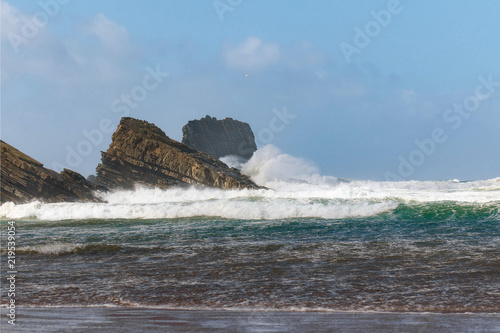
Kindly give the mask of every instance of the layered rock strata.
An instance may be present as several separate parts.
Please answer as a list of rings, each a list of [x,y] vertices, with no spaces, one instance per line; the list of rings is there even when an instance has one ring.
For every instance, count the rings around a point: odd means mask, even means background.
[[[54,171],[46,168],[39,162],[8,144],[1,140],[1,195],[0,202],[3,203],[9,201],[16,203],[24,203],[35,200],[39,200],[45,202],[69,202],[76,201],[99,202],[102,200],[95,196],[95,191],[103,189],[89,182],[81,175],[71,170],[65,169],[60,173]]]
[[[102,162],[98,165],[96,181],[110,188],[132,189],[137,185],[144,185],[150,187],[168,188],[172,186],[193,185],[209,186],[223,189],[260,188],[247,177],[243,175],[237,170],[204,153],[198,151],[187,145],[171,139],[160,129],[154,124],[128,117],[124,117],[112,137],[112,142],[106,152],[102,152]]]

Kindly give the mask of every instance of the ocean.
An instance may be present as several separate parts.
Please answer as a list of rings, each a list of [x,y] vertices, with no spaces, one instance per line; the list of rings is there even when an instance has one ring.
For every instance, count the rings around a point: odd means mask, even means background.
[[[240,168],[268,189],[226,191],[208,188],[137,189],[100,194],[109,203],[31,203],[18,205],[7,203],[0,206],[2,230],[6,230],[8,223],[14,221],[16,226],[16,303],[20,322],[24,311],[30,313],[37,309],[54,313],[77,309],[80,314],[98,308],[104,311],[173,311],[178,314],[201,312],[209,316],[220,313],[245,313],[275,314],[273,318],[294,314],[314,313],[315,319],[326,313],[369,314],[377,313],[381,316],[402,313],[464,316],[471,315],[486,316],[490,332],[500,328],[500,178],[476,181],[459,180],[386,182],[341,179],[319,175],[311,163],[269,149]],[[203,323],[214,323],[214,318],[198,316]],[[6,244],[7,233],[2,231],[2,244]],[[2,245],[2,261],[8,249]]]

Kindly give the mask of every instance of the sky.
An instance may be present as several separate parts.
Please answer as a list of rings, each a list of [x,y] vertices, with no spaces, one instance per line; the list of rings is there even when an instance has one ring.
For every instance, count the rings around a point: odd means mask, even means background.
[[[271,0],[98,0],[1,0],[1,139],[57,171],[68,168],[86,175],[93,174],[121,117],[128,116],[154,123],[173,139],[182,140],[182,127],[190,120],[210,115],[221,119],[229,117],[250,123],[259,147],[273,144],[282,152],[315,163],[322,174],[351,179],[388,180],[474,180],[500,177],[500,29],[498,17],[500,2],[495,0],[467,1],[418,1],[406,0],[360,1],[320,0],[311,1]]]

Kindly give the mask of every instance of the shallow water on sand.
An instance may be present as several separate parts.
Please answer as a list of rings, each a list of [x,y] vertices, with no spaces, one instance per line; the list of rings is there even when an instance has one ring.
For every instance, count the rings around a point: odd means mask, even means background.
[[[3,324],[2,332],[35,332],[39,333],[60,332],[176,332],[286,332],[290,333],[321,332],[372,332],[417,333],[432,332],[449,333],[472,332],[500,332],[500,316],[489,314],[423,314],[407,313],[315,312],[209,311],[185,311],[161,309],[126,308],[94,308],[22,308],[18,310],[19,317],[18,325],[14,327]],[[5,316],[5,309],[2,309],[2,317]]]

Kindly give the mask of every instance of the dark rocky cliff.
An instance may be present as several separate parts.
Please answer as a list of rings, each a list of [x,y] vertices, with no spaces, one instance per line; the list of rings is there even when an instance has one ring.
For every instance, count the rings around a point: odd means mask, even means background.
[[[255,183],[235,169],[206,154],[199,152],[191,147],[171,139],[160,129],[153,124],[132,118],[127,117],[122,119],[112,137],[112,141],[107,152],[102,152],[102,162],[97,168],[97,174],[96,181],[110,188],[118,188],[131,189],[137,184],[165,188],[176,185],[202,185],[224,189],[243,188],[260,188]]]
[[[1,203],[9,201],[16,203],[23,203],[35,200],[47,202],[84,201],[97,202],[102,201],[94,195],[94,191],[101,189],[89,182],[81,175],[73,171],[66,169],[60,173],[54,171],[46,168],[39,162],[8,144],[1,140]]]
[[[207,154],[218,159],[224,156],[231,155],[236,155],[249,159],[257,149],[254,135],[249,124],[230,118],[226,118],[222,120],[218,120],[214,117],[207,116],[199,120],[189,121],[183,128],[183,143],[199,151]]]

